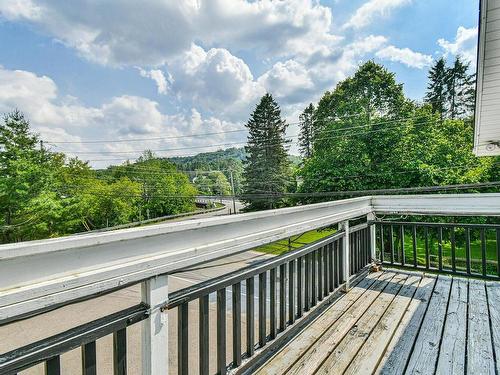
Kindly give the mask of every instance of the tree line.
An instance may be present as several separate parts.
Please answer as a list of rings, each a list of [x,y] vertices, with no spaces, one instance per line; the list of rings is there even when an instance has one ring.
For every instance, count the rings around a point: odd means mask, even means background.
[[[195,210],[195,196],[198,192],[190,182],[186,174],[178,171],[174,164],[158,158],[150,152],[146,152],[134,163],[127,162],[119,166],[113,166],[103,170],[93,170],[88,163],[75,158],[67,158],[63,153],[51,152],[43,146],[38,135],[31,131],[29,123],[22,113],[17,110],[6,115],[0,126],[0,241],[4,243],[53,237],[108,227],[139,220]]]
[[[285,199],[281,193],[297,191],[307,193],[398,188],[498,181],[500,159],[491,157],[478,158],[472,152],[473,144],[474,74],[470,74],[469,66],[458,56],[449,68],[444,58],[435,61],[428,74],[428,89],[421,103],[405,96],[402,84],[396,81],[395,74],[373,61],[368,61],[361,65],[353,75],[338,83],[333,91],[326,91],[316,105],[309,104],[299,117],[300,129],[298,144],[303,160],[299,168],[291,170],[285,157],[290,142],[285,135],[287,125],[281,116],[279,105],[270,94],[266,94],[256,107],[247,124],[249,131],[244,177],[246,181],[244,192],[250,209],[256,209],[285,206],[289,204],[315,202],[318,198]]]

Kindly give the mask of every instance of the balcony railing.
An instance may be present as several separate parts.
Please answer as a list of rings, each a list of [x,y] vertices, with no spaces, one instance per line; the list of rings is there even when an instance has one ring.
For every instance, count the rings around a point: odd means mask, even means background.
[[[377,221],[373,223],[376,227],[378,247],[377,256],[384,264],[426,271],[432,271],[463,276],[470,276],[498,280],[500,276],[500,225],[451,223],[433,223],[386,221]]]
[[[215,365],[215,372],[224,373],[230,368],[251,369],[254,358],[282,344],[296,329],[317,315],[323,305],[343,289],[349,289],[349,281],[377,257],[386,264],[490,278],[499,277],[499,226],[489,225],[414,223],[376,220],[376,214],[500,216],[500,194],[462,194],[464,195],[366,197],[300,207],[142,228],[59,239],[0,246],[0,325],[8,324],[68,304],[102,295],[141,282],[143,303],[0,355],[0,373],[11,374],[44,362],[47,374],[59,374],[61,370],[61,354],[81,346],[83,374],[97,374],[96,340],[113,333],[113,366],[115,374],[125,374],[127,370],[127,327],[142,321],[142,374],[168,373],[168,316],[177,316],[177,371],[182,374],[190,372],[196,366],[201,374],[208,374]],[[336,233],[315,243],[245,268],[169,294],[168,277],[179,270],[250,249],[256,246],[310,230],[331,225],[340,225]],[[199,353],[196,365],[189,357],[189,338],[198,334]],[[215,324],[216,356],[210,356],[210,322]],[[189,303],[197,303],[199,314],[194,323],[188,312]],[[215,296],[215,313],[209,313],[211,297]],[[350,219],[366,223],[349,227]],[[496,257],[487,256],[495,246]],[[226,293],[231,293],[230,304],[226,298]],[[228,326],[231,333],[228,345]]]

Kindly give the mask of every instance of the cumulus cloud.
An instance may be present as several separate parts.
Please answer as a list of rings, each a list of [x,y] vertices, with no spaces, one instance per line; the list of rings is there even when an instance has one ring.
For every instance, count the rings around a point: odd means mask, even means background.
[[[75,142],[92,139],[107,140],[136,140],[141,138],[174,137],[184,134],[218,132],[243,128],[241,124],[221,120],[212,116],[204,117],[195,109],[171,115],[161,112],[158,102],[142,97],[126,95],[111,98],[98,107],[87,106],[72,98],[61,97],[58,93],[57,86],[51,78],[20,70],[10,70],[0,67],[0,112],[5,113],[19,107],[31,122],[33,129],[41,135],[48,145],[59,142]],[[70,155],[79,155],[82,159],[99,160],[111,158],[134,159],[138,157],[142,149],[146,148],[163,150],[160,155],[169,156],[177,154],[176,150],[192,147],[206,146],[206,139],[201,137],[167,139],[152,141],[123,143],[105,142],[101,144],[80,144],[56,145],[54,150],[63,151]],[[242,141],[246,133],[229,133],[212,136],[213,140],[220,142]],[[208,151],[214,148],[199,148],[192,151]],[[110,162],[94,162],[96,166],[106,165]]]
[[[385,60],[389,60],[395,62],[399,62],[409,67],[421,69],[431,64],[433,60],[432,56],[413,51],[408,48],[398,48],[394,46],[390,45],[378,51],[375,55],[379,58]]]
[[[253,48],[269,54],[288,54],[291,48],[302,51],[315,50],[317,46],[332,43],[340,39],[330,33],[331,19],[331,10],[315,1],[303,0],[270,1],[224,0],[205,1],[119,0],[100,2],[82,0],[77,3],[52,0],[38,0],[36,7],[31,0],[0,0],[0,12],[4,18],[25,20],[74,49],[87,59],[103,64],[117,65],[160,66],[170,59],[190,49],[192,41],[198,40],[208,47],[223,45],[229,48]]]
[[[247,115],[250,107],[258,97],[264,93],[263,87],[256,82],[247,64],[241,59],[231,54],[228,50],[221,48],[212,48],[207,51],[200,47],[193,44],[190,50],[180,56],[167,65],[174,79],[170,87],[177,97],[198,105],[210,112],[217,113],[217,116],[232,118],[239,117],[243,114]]]
[[[40,7],[34,4],[32,0],[0,0],[0,16],[10,20],[23,19],[29,19],[34,20],[39,18],[41,11]]]
[[[478,27],[470,28],[466,28],[462,26],[459,26],[454,41],[449,41],[442,38],[438,40],[438,44],[444,51],[444,55],[460,55],[468,61],[475,67],[476,62],[477,48]]]
[[[386,16],[395,9],[411,3],[411,0],[369,0],[360,7],[356,11],[350,19],[344,24],[344,28],[350,28],[359,29],[367,26],[377,19],[382,16]]]
[[[141,68],[139,68],[140,75],[143,77],[150,78],[156,83],[157,87],[158,94],[167,94],[168,84],[173,82],[173,79],[169,73],[168,76],[168,81],[161,69],[152,69],[148,71]]]

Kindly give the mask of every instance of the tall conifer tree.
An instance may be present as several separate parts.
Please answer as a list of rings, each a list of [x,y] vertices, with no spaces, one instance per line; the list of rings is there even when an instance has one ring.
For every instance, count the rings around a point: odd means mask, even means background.
[[[447,93],[447,86],[448,70],[446,66],[446,61],[443,57],[435,61],[434,65],[430,69],[428,75],[429,83],[427,87],[427,92],[425,98],[425,102],[430,103],[432,108],[433,112],[438,113],[442,121],[446,113]]]
[[[249,131],[248,142],[245,148],[247,155],[244,172],[245,183],[244,194],[250,195],[246,200],[249,204],[248,208],[252,210],[279,207],[282,203],[282,198],[276,197],[276,193],[284,193],[289,180],[289,165],[285,135],[287,124],[281,117],[281,109],[270,93],[266,93],[261,99],[246,125]],[[266,198],[250,196],[253,194],[268,194]]]
[[[299,148],[301,153],[304,158],[311,158],[313,150],[314,128],[314,118],[313,120],[314,113],[314,106],[312,103],[307,106],[299,117],[300,125],[299,144]]]

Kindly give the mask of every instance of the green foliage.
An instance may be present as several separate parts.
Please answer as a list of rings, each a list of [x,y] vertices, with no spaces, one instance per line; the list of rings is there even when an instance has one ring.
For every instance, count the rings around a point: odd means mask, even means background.
[[[475,91],[475,74],[468,74],[470,64],[463,61],[461,57],[457,56],[452,67],[447,67],[445,58],[438,59],[431,68],[428,75],[429,82],[424,100],[431,105],[433,112],[440,114],[440,119],[449,118],[453,119],[460,118],[466,118],[472,115],[474,109]]]
[[[77,159],[66,160],[65,155],[46,151],[40,143],[38,136],[30,132],[29,123],[18,110],[6,115],[0,127],[0,234],[3,243],[52,237],[122,224],[142,219],[147,211],[153,217],[191,211],[195,210],[194,197],[197,192],[184,173],[178,172],[173,164],[165,160],[156,159],[152,153],[146,152],[136,164],[127,164],[102,171],[92,170],[88,164]]]
[[[298,190],[304,192],[367,190],[484,182],[498,179],[498,158],[477,158],[472,154],[473,126],[470,118],[456,119],[441,119],[440,104],[434,101],[429,105],[418,105],[405,98],[401,85],[395,81],[394,75],[381,66],[369,61],[361,66],[354,76],[339,83],[333,92],[327,92],[320,101],[314,116],[321,129],[314,138],[314,155],[305,161],[299,173],[303,180]],[[429,74],[431,78],[442,73],[435,73],[443,69],[439,60]],[[462,116],[463,112],[455,105],[455,113]],[[457,103],[465,97],[457,94]],[[449,96],[444,105],[448,109]]]
[[[304,158],[308,158],[312,156],[313,150],[314,126],[314,107],[312,103],[307,106],[299,117],[300,134],[299,135],[299,149],[301,154]]]
[[[289,160],[287,155],[285,133],[287,126],[286,122],[281,118],[281,111],[277,103],[270,94],[265,94],[261,99],[246,125],[249,131],[248,142],[245,148],[247,155],[245,163],[244,177],[245,179],[244,194],[250,195],[272,193],[281,193],[286,191],[286,187],[290,180],[290,173]],[[267,199],[249,197],[247,200],[249,210],[278,207],[284,204],[282,200],[271,196]]]
[[[202,153],[192,156],[173,157],[168,159],[171,162],[176,165],[179,170],[188,171],[197,171],[199,172],[189,173],[191,181],[203,171],[222,171],[228,182],[230,180],[232,171],[235,191],[236,194],[241,194],[243,185],[243,162],[246,158],[246,154],[244,148],[229,148],[224,150],[220,150],[213,152]],[[203,194],[202,191],[207,191],[202,189],[199,193]],[[194,183],[198,186],[200,184]]]

